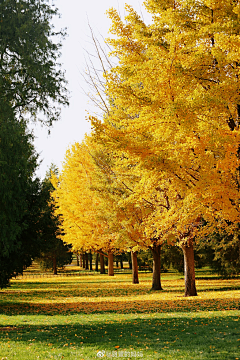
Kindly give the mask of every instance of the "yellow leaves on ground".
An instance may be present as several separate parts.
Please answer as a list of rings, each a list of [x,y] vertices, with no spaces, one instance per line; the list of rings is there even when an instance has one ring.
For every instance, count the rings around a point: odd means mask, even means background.
[[[163,291],[149,291],[151,282],[147,275],[142,275],[141,283],[137,285],[129,284],[129,279],[131,275],[118,275],[116,279],[106,279],[106,277],[98,276],[88,276],[74,277],[74,279],[54,279],[53,283],[51,279],[44,279],[44,283],[40,280],[36,282],[36,287],[32,289],[18,292],[14,289],[5,290],[1,292],[2,311],[6,311],[20,314],[27,307],[28,311],[42,313],[59,313],[76,312],[89,314],[99,312],[132,313],[138,312],[143,313],[153,312],[190,311],[207,310],[211,311],[218,310],[238,309],[240,301],[240,291],[233,288],[239,288],[240,284],[239,280],[234,279],[230,280],[197,280],[198,291],[199,297],[184,298],[184,283],[183,279],[176,280],[172,279],[162,279]],[[14,284],[26,283],[26,288],[28,281],[13,281]],[[16,304],[16,294],[19,299]],[[6,305],[3,303],[7,301]]]

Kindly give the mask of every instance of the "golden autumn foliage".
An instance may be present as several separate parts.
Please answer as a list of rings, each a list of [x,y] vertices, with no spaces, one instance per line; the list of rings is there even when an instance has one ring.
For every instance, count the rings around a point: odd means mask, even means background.
[[[110,31],[113,36],[107,41],[112,49],[111,55],[118,58],[118,64],[104,73],[105,82],[106,110],[102,121],[95,116],[90,117],[93,128],[92,135],[81,144],[75,144],[67,154],[56,194],[60,212],[63,216],[67,242],[73,243],[75,248],[91,249],[126,250],[159,246],[166,241],[170,243],[178,242],[183,249],[189,281],[194,286],[185,294],[196,295],[193,250],[193,239],[213,232],[217,228],[232,233],[240,221],[239,160],[240,85],[239,81],[240,57],[240,5],[238,1],[192,0],[146,0],[145,5],[153,20],[147,25],[131,6],[126,5],[127,15],[124,22],[114,8],[107,11],[112,23]]]
[[[81,144],[76,143],[67,151],[62,173],[59,178],[52,176],[52,181],[55,188],[54,196],[58,207],[58,212],[63,216],[63,226],[65,234],[65,241],[72,244],[74,250],[82,249],[83,251],[104,249],[103,250],[114,248],[115,234],[113,233],[109,234],[107,230],[108,226],[103,214],[100,212],[103,206],[101,197],[91,189],[93,185],[93,179],[95,172],[95,168],[93,159],[90,154],[88,146],[84,142]]]
[[[67,151],[62,173],[59,178],[53,176],[52,181],[55,188],[54,196],[58,206],[58,213],[62,214],[65,237],[65,241],[73,244],[75,250],[103,250],[107,251],[108,249],[127,250],[131,248],[148,247],[152,242],[146,240],[145,229],[142,224],[144,220],[151,212],[152,204],[144,199],[147,206],[142,206],[141,201],[134,198],[135,192],[135,188],[140,180],[139,171],[135,163],[130,162],[122,153],[120,157],[117,153],[107,153],[105,148],[97,143],[90,137],[86,137],[84,142],[74,144],[71,149]]]
[[[217,224],[223,226],[239,222],[238,159],[240,102],[239,95],[239,7],[238,2],[192,1],[145,1],[145,5],[152,16],[152,23],[147,26],[130,6],[125,6],[128,13],[125,24],[114,9],[109,10],[109,16],[112,20],[111,33],[115,36],[107,41],[113,49],[112,54],[119,58],[119,64],[106,74],[106,93],[110,100],[109,111],[103,123],[92,116],[92,122],[97,136],[111,148],[126,151],[129,157],[136,156],[146,170],[145,183],[150,183],[153,175],[154,180],[151,187],[145,188],[148,194],[159,189],[173,199],[170,210],[162,214],[165,204],[154,221],[157,229],[174,227],[173,231],[177,237],[193,225],[199,216],[203,216],[208,222],[211,231]],[[141,188],[139,198],[145,189]]]
[[[114,159],[113,164],[106,166],[93,165],[94,159],[89,155],[82,155],[81,166],[86,168],[78,179],[81,188],[85,188],[84,180],[92,191],[95,185],[91,185],[94,172],[103,171],[105,178],[105,194],[98,189],[85,197],[77,211],[92,208],[93,213],[85,218],[94,219],[94,211],[96,203],[104,208],[104,195],[113,204],[118,204],[118,221],[108,219],[111,223],[126,222],[120,229],[133,229],[137,223],[137,236],[146,238],[157,237],[172,239],[182,237],[191,229],[192,237],[196,232],[199,217],[204,217],[211,231],[216,225],[223,226],[239,222],[238,159],[239,138],[238,119],[240,114],[238,73],[239,69],[238,58],[239,16],[237,3],[229,1],[220,4],[213,1],[185,1],[146,1],[145,5],[152,16],[152,23],[147,26],[130,6],[126,6],[128,13],[125,24],[114,9],[109,9],[109,16],[112,20],[111,33],[115,36],[107,41],[119,59],[119,64],[104,74],[106,81],[106,93],[109,100],[108,110],[102,123],[95,117],[91,118],[94,129],[95,146],[104,143],[105,153]],[[74,175],[70,169],[74,160],[67,155],[64,172],[69,172],[68,178],[75,184]],[[118,188],[113,197],[113,189],[106,190],[106,183]],[[136,215],[134,219],[128,214],[129,210]],[[116,192],[122,199],[116,199]],[[74,144],[76,148],[83,145]],[[88,200],[92,204],[89,208]]]

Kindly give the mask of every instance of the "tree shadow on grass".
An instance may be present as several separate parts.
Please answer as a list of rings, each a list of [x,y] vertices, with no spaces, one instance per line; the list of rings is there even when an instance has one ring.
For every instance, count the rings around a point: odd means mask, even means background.
[[[39,320],[39,325],[24,324],[24,320],[16,328],[0,330],[0,339],[11,344],[15,344],[15,355],[10,359],[17,359],[18,351],[23,353],[24,359],[28,359],[27,351],[38,352],[40,359],[47,359],[51,357],[60,355],[69,360],[81,355],[83,359],[96,359],[98,351],[104,352],[107,357],[116,354],[124,358],[122,351],[128,351],[127,359],[137,359],[133,351],[137,352],[145,359],[192,359],[236,359],[239,354],[239,329],[237,316],[220,317],[214,316],[201,316],[179,315],[155,314],[153,319],[149,314],[144,318],[139,315],[124,316],[116,315],[106,317],[102,316],[64,317],[60,320],[49,316]],[[6,356],[10,353],[5,347],[2,356]],[[67,319],[69,323],[63,324]],[[45,353],[49,350],[49,356]]]

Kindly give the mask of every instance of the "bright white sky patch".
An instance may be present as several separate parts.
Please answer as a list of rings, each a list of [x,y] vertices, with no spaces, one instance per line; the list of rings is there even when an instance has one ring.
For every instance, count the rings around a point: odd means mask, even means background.
[[[62,67],[66,72],[66,77],[69,83],[68,88],[70,92],[70,107],[62,109],[62,113],[61,120],[54,124],[49,136],[47,128],[42,128],[38,125],[33,129],[36,137],[35,146],[42,162],[36,174],[43,179],[51,163],[53,163],[61,169],[61,164],[64,159],[65,153],[67,148],[76,141],[81,142],[85,133],[90,131],[90,125],[85,119],[87,114],[87,110],[94,112],[93,106],[89,102],[88,97],[83,93],[82,88],[87,88],[81,75],[85,68],[85,53],[84,49],[92,53],[93,48],[88,25],[88,20],[97,38],[108,37],[108,31],[111,24],[106,15],[106,10],[112,7],[116,8],[120,13],[123,18],[125,14],[124,5],[126,3],[132,6],[139,14],[143,13],[146,21],[147,15],[142,6],[142,1],[136,0],[56,0],[55,3],[62,15],[61,20],[55,20],[57,29],[67,27],[68,36],[63,44],[61,63],[62,61]]]

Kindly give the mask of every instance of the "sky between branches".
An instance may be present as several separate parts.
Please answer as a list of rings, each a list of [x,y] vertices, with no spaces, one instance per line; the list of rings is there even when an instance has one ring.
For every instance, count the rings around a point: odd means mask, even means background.
[[[68,88],[70,92],[70,107],[62,109],[62,113],[61,120],[54,124],[50,135],[48,135],[48,129],[43,128],[39,125],[34,126],[35,140],[35,146],[42,162],[36,174],[44,179],[47,170],[52,162],[61,169],[61,164],[64,159],[65,153],[68,147],[76,141],[81,142],[85,133],[90,131],[90,125],[86,120],[87,111],[94,112],[95,110],[83,90],[88,91],[88,88],[81,75],[85,69],[85,65],[86,51],[90,53],[94,53],[89,24],[93,30],[96,37],[100,39],[108,37],[108,33],[111,23],[106,14],[107,10],[112,7],[116,8],[123,18],[125,14],[124,7],[125,3],[132,5],[135,10],[140,14],[142,13],[146,22],[148,16],[142,4],[143,0],[90,0],[86,1],[80,0],[58,0],[54,2],[58,8],[61,15],[61,19],[54,19],[54,23],[57,29],[66,27],[68,35],[63,44],[61,61],[62,67],[66,72],[66,77],[69,83]]]

